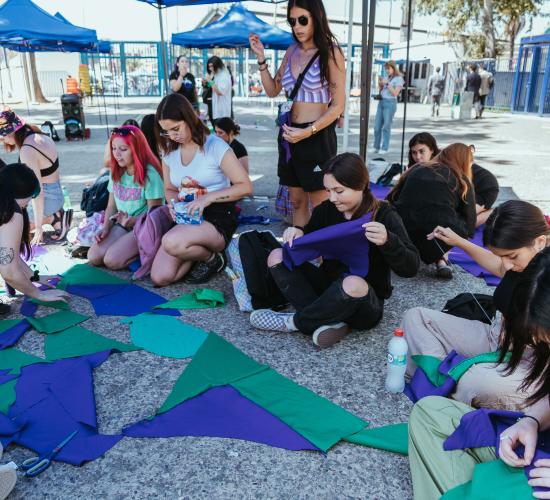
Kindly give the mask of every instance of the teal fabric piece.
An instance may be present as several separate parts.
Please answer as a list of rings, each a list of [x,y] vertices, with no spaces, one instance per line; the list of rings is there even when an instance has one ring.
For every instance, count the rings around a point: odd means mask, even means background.
[[[66,302],[61,300],[57,301],[49,301],[51,302],[43,301],[33,298],[29,298],[30,302],[34,303],[40,306],[48,307],[63,310],[69,310],[70,308],[69,304]]]
[[[27,366],[31,364],[43,362],[49,362],[42,358],[31,355],[14,348],[9,348],[0,350],[0,370],[9,370],[9,373],[19,375],[21,367]]]
[[[42,333],[49,334],[56,333],[67,329],[89,319],[89,316],[82,315],[69,310],[61,310],[50,315],[38,318],[28,317],[25,319],[32,325],[34,329]]]
[[[189,309],[198,309],[219,307],[225,305],[225,299],[223,294],[221,291],[204,288],[196,290],[194,292],[182,295],[165,303],[155,306],[155,308],[162,309],[176,309],[180,310]]]
[[[153,314],[142,314],[131,318],[125,322],[131,324],[130,329],[130,334],[133,344],[140,347],[149,352],[163,356],[182,359],[193,356],[204,342],[208,336],[207,332],[187,323],[182,322],[176,317]]]
[[[364,429],[357,433],[350,436],[345,437],[344,440],[352,443],[397,453],[404,455],[408,455],[408,423],[400,423],[369,429]]]
[[[497,363],[500,356],[499,350],[494,352],[482,353],[473,357],[466,359],[450,370],[449,371],[449,376],[458,382],[458,381],[473,365],[483,363]],[[507,353],[503,361],[506,362],[510,359],[511,353]]]
[[[17,381],[17,379],[11,380],[5,383],[0,385],[0,412],[6,414],[7,414],[11,406],[15,401],[16,397],[15,388]]]
[[[437,387],[440,387],[447,380],[447,376],[442,374],[438,371],[441,361],[439,358],[433,356],[427,355],[413,355],[412,359],[417,366],[423,370],[427,377],[430,382]]]
[[[87,264],[77,264],[70,268],[63,274],[61,282],[57,286],[58,288],[65,289],[70,285],[112,284],[128,284],[127,281],[100,269],[94,267]]]
[[[230,384],[244,396],[277,417],[317,447],[325,452],[346,436],[357,433],[366,427],[368,423],[350,413],[341,407],[317,395],[308,389],[299,385],[271,369],[268,369],[233,382]]]
[[[12,319],[8,320],[1,320],[0,323],[0,333],[2,333],[18,324],[21,320],[15,319]]]
[[[480,463],[475,466],[472,480],[456,487],[446,492],[441,498],[441,500],[516,500],[533,498],[533,490],[528,484],[523,468],[515,468],[507,466],[502,460],[495,460],[495,461]]]

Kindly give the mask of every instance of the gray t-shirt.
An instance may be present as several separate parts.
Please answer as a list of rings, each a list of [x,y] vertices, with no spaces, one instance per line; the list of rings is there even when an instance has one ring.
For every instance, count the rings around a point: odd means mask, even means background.
[[[393,89],[399,87],[403,87],[404,83],[404,79],[400,76],[394,76],[393,78],[389,79],[387,83],[383,87],[380,94],[383,99],[391,99],[396,100],[398,96],[393,96],[388,89],[389,86]]]

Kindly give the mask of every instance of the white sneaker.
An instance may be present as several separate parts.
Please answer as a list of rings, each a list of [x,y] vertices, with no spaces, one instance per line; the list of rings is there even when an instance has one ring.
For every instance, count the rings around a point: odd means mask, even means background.
[[[375,147],[371,147],[367,149],[368,153],[377,153],[379,152],[378,149],[374,148]]]
[[[377,152],[380,154],[386,154],[390,151],[386,149],[381,149]]]
[[[4,500],[10,493],[14,489],[16,482],[17,478],[16,473],[16,467],[15,463],[11,462],[10,463],[0,466],[0,499]]]
[[[264,330],[284,332],[291,332],[298,331],[294,324],[293,319],[294,313],[288,313],[276,312],[269,309],[261,309],[255,310],[250,314],[250,322],[253,327]]]

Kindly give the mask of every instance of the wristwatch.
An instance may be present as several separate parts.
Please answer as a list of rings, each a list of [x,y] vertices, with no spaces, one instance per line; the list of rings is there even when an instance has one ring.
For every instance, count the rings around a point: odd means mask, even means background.
[[[315,127],[316,126],[312,124],[311,127],[312,135],[316,134],[318,131],[319,130]]]

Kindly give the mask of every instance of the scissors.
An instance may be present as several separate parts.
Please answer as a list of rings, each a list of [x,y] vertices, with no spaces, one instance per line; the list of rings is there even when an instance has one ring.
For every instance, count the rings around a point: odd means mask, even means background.
[[[25,477],[35,477],[47,469],[51,465],[51,461],[61,450],[78,432],[77,429],[60,443],[50,452],[43,455],[25,460],[17,468],[25,471]]]

